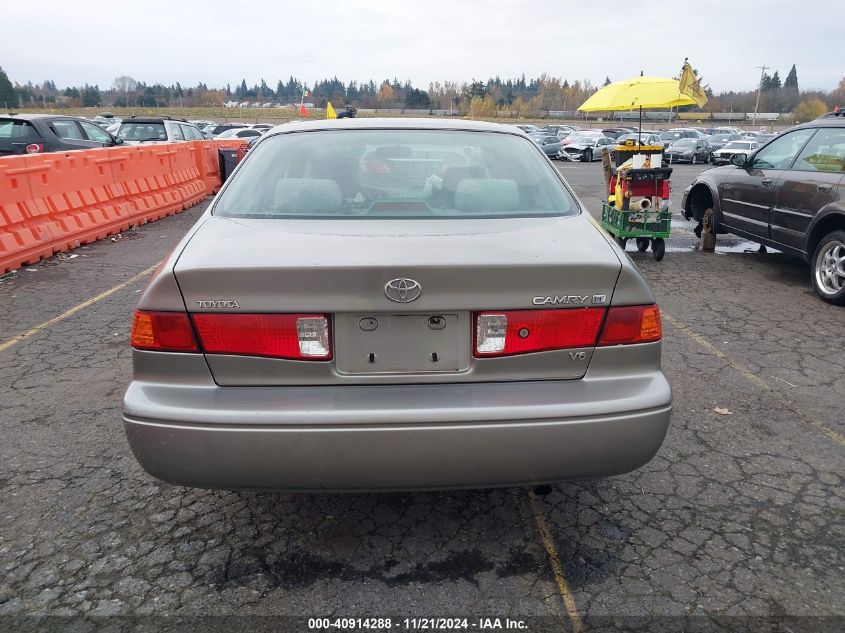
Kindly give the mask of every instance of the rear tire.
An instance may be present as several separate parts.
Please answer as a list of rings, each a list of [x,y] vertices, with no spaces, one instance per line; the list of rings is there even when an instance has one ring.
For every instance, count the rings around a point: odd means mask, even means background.
[[[628,238],[617,237],[615,239],[618,245],[624,250],[626,249],[627,239]]]
[[[665,254],[665,241],[661,238],[656,238],[652,240],[652,246],[653,256],[655,261],[661,261]]]
[[[650,242],[649,238],[637,237],[636,240],[636,244],[638,252],[643,252],[647,250]]]
[[[824,236],[820,241],[814,253],[811,265],[811,279],[815,290],[821,299],[834,305],[845,306],[845,230],[836,230]]]

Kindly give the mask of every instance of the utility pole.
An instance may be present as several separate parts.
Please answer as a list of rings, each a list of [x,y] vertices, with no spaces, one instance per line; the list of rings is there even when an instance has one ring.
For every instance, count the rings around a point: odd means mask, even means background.
[[[765,66],[761,66],[759,67],[755,67],[761,69],[761,77],[758,86],[757,96],[756,100],[755,107],[752,124],[756,126],[756,119],[758,112],[760,97],[762,86],[762,82],[765,75],[765,71],[769,68]]]

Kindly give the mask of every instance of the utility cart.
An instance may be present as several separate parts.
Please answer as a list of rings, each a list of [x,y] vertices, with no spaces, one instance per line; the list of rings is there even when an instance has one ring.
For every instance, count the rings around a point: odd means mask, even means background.
[[[660,153],[651,153],[654,148],[621,146],[616,149],[617,167],[610,179],[608,197],[602,205],[601,226],[611,234],[624,249],[629,238],[635,238],[638,251],[645,251],[651,247],[655,261],[663,260],[665,252],[665,239],[669,237],[671,229],[671,213],[669,204],[671,168],[662,167]],[[657,167],[651,167],[652,161]]]

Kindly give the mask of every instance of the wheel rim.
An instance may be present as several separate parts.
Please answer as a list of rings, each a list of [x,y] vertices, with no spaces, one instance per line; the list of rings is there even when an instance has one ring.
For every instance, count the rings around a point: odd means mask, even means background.
[[[845,286],[845,244],[839,241],[832,241],[826,245],[825,249],[816,257],[815,274],[817,284],[825,294],[834,295],[840,292]]]

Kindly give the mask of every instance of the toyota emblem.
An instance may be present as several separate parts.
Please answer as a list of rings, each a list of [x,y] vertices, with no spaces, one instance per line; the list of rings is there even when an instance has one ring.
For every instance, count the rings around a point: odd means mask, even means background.
[[[397,278],[386,283],[384,289],[385,296],[392,301],[399,303],[409,303],[417,299],[421,293],[421,286],[417,281],[406,278]]]

